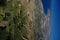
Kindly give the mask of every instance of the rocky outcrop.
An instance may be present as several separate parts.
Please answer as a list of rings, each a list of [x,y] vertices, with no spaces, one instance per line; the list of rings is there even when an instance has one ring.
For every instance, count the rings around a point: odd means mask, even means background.
[[[34,24],[33,22],[34,28],[34,35],[35,39],[33,40],[48,40],[49,39],[50,31],[50,11],[49,9],[46,16],[44,13],[43,5],[41,1],[42,0],[35,0],[35,4],[34,15],[33,14],[34,18]]]

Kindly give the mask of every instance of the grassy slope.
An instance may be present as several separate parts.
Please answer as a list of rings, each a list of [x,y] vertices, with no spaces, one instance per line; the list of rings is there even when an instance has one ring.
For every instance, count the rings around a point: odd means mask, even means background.
[[[24,8],[22,6],[19,7],[19,2],[17,0],[14,0],[10,2],[7,2],[6,6],[4,7],[5,10],[3,10],[3,7],[0,8],[0,14],[2,14],[3,11],[5,11],[5,12],[10,12],[7,14],[10,15],[10,16],[5,15],[7,16],[8,21],[7,22],[8,22],[8,24],[6,28],[3,32],[0,30],[1,35],[0,38],[1,40],[6,40],[7,38],[8,40],[23,40],[23,38],[22,37],[24,36],[24,31],[23,31],[23,27],[25,26],[23,24],[25,24],[26,16],[24,16]],[[2,21],[2,18],[4,18],[0,15],[0,25]],[[11,13],[9,14],[9,13]],[[3,34],[5,34],[3,35]],[[4,36],[4,35],[6,35]],[[13,4],[13,5],[12,4]],[[19,11],[20,10],[20,11]],[[2,38],[1,37],[2,37]]]

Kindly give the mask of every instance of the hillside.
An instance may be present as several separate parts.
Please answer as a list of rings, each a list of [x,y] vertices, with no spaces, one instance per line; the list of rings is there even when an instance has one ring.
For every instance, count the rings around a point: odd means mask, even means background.
[[[41,0],[7,0],[7,1],[4,1],[4,4],[2,4],[2,2],[0,1],[0,32],[1,34],[0,34],[0,40],[48,40],[49,39],[49,35],[50,35],[50,10],[49,9],[47,13],[49,13],[46,15],[44,13],[43,5],[42,3]],[[3,6],[2,6],[3,5]]]

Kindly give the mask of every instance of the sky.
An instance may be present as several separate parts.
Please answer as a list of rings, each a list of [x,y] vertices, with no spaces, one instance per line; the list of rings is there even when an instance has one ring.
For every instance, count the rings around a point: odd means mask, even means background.
[[[52,28],[51,32],[51,36],[50,40],[60,40],[60,0],[52,0],[51,5],[51,30]]]
[[[47,14],[47,10],[50,9],[51,13],[51,31],[50,36],[50,40],[60,40],[60,0],[42,0],[44,9],[45,14]]]
[[[50,9],[50,4],[51,0],[42,0],[44,10],[45,14],[47,14],[47,10]]]

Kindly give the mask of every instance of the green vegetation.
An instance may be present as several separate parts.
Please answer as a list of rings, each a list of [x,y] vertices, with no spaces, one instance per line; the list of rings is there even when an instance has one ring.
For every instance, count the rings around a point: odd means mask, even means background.
[[[2,21],[7,21],[8,24],[6,25],[6,28],[2,30],[0,29],[0,32],[1,34],[0,34],[0,40],[24,40],[22,37],[24,37],[25,35],[24,35],[24,30],[23,30],[23,27],[25,27],[24,24],[26,24],[27,16],[26,17],[24,11],[25,9],[22,6],[19,6],[19,4],[22,5],[16,0],[15,3],[11,3],[12,1],[9,1],[5,3],[7,3],[6,6],[3,8],[3,7],[0,7],[0,24]],[[5,11],[5,13],[2,12]],[[2,19],[5,18],[5,20]],[[3,13],[4,15],[1,14]],[[12,4],[14,4],[13,6]],[[1,15],[2,15],[2,16]],[[4,16],[5,15],[5,16]]]

